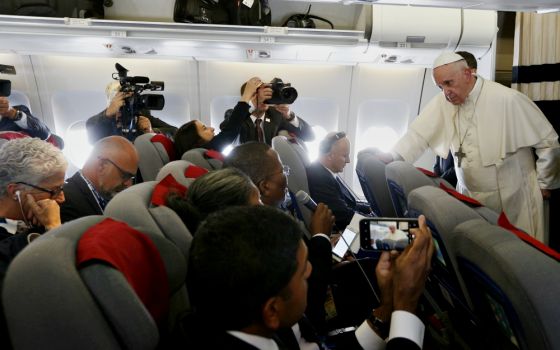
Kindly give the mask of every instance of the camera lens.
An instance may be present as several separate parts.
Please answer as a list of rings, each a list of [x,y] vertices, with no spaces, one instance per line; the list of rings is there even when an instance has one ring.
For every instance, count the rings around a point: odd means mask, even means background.
[[[284,87],[280,92],[280,96],[282,97],[283,101],[283,103],[288,104],[289,104],[293,103],[296,99],[298,95],[296,89],[292,87]]]

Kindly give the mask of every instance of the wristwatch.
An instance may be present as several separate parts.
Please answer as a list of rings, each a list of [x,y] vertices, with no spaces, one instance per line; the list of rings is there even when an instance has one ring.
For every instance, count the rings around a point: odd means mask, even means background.
[[[367,320],[370,322],[374,329],[375,330],[377,330],[379,335],[384,339],[388,337],[389,333],[389,328],[390,328],[388,323],[379,318],[374,315],[375,311],[374,309]]]
[[[19,110],[16,109],[16,113],[14,118],[11,120],[16,121],[17,121],[21,120],[23,116],[23,112]]]

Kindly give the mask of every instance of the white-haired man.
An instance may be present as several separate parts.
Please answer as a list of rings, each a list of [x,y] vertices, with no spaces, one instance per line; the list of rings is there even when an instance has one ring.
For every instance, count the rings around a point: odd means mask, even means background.
[[[420,157],[426,148],[430,148],[438,155],[446,158],[450,148],[455,162],[458,191],[474,198],[499,213],[503,211],[513,224],[542,241],[544,237],[543,197],[550,196],[550,189],[560,188],[560,150],[557,133],[537,106],[526,96],[519,92],[473,74],[463,57],[455,53],[443,52],[433,63],[433,80],[442,92],[433,98],[409,127],[407,132],[391,151],[393,158],[413,162]],[[533,149],[538,157],[535,165]]]
[[[108,84],[105,90],[108,104],[107,108],[98,114],[89,118],[86,123],[89,141],[92,144],[105,137],[114,135],[118,136],[122,136],[132,141],[138,136],[145,133],[154,132],[154,129],[166,134],[170,137],[175,133],[176,128],[153,116],[147,108],[139,111],[140,115],[127,118],[123,118],[122,113],[122,108],[128,100],[134,94],[131,92],[122,92],[120,83],[117,80]]]

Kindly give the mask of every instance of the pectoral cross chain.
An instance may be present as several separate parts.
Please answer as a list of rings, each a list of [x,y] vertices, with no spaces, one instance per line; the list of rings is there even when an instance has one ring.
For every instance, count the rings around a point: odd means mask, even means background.
[[[453,154],[457,157],[458,161],[458,165],[459,169],[461,166],[462,160],[465,156],[466,158],[466,153],[462,152],[462,146]]]

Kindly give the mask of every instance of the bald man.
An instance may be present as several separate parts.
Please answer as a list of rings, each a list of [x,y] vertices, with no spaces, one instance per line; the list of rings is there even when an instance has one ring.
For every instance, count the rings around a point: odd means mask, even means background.
[[[557,134],[544,115],[528,97],[519,92],[473,74],[464,58],[456,53],[444,52],[435,60],[432,71],[434,82],[443,91],[434,97],[409,127],[407,132],[392,149],[392,158],[414,163],[429,147],[439,156],[446,157],[450,148],[454,159],[458,191],[474,198],[499,213],[503,211],[513,224],[542,241],[544,237],[543,197],[550,196],[550,189],[560,188],[560,147]],[[533,152],[539,157],[535,164]]]
[[[64,191],[66,199],[60,209],[62,222],[66,222],[71,220],[90,215],[102,215],[109,200],[117,193],[131,186],[137,171],[139,157],[133,144],[125,138],[120,136],[109,136],[98,141],[94,146],[93,150],[82,169],[69,178],[64,186]]]
[[[325,203],[332,211],[336,219],[336,225],[339,230],[343,231],[347,225],[351,222],[353,216],[356,212],[362,215],[368,216],[373,214],[369,205],[359,199],[349,186],[343,181],[339,174],[343,172],[344,167],[350,162],[350,143],[344,132],[331,132],[322,140],[319,146],[319,156],[318,160],[309,165],[306,169],[310,194],[315,201]]]

